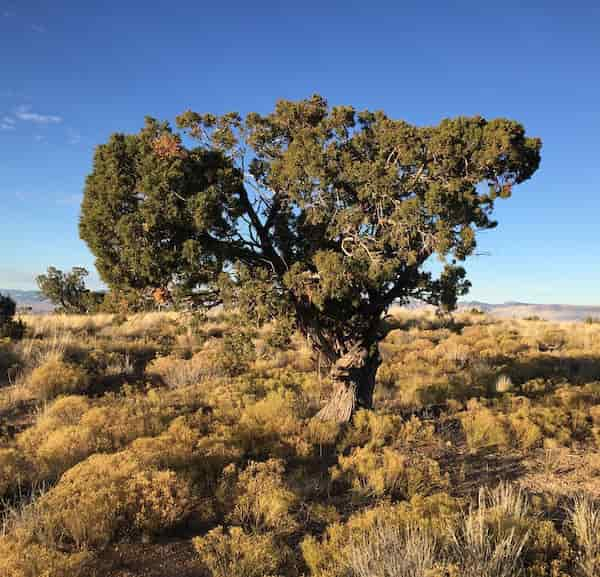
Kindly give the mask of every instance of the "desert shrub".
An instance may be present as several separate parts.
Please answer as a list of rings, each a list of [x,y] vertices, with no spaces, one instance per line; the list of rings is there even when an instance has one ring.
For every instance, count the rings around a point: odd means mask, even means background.
[[[362,446],[368,444],[374,447],[381,447],[392,444],[398,436],[403,424],[402,419],[399,415],[380,414],[373,411],[364,410],[356,412],[351,425],[347,430],[338,447],[341,452],[351,447]]]
[[[596,577],[600,572],[600,507],[588,496],[580,495],[575,498],[572,506],[569,512],[569,520],[576,537],[578,550],[577,563],[582,577]]]
[[[545,439],[550,439],[554,440],[560,444],[567,446],[571,445],[573,432],[571,428],[571,421],[569,412],[561,408],[549,406],[532,406],[528,412],[529,419],[535,423],[541,430]]]
[[[17,447],[31,464],[33,478],[39,480],[58,478],[62,473],[94,452],[119,450],[137,437],[159,433],[166,428],[165,415],[157,401],[152,400],[153,394],[144,397],[109,400],[105,406],[93,406],[89,400],[81,396],[68,396],[57,399],[39,416],[35,424],[18,435],[17,440]]]
[[[56,397],[62,394],[69,394],[85,391],[89,384],[89,376],[84,370],[77,366],[66,362],[59,358],[50,358],[32,372],[29,378],[29,387],[34,395],[38,398],[46,400]]]
[[[271,531],[277,534],[285,534],[294,530],[296,523],[291,512],[297,502],[297,497],[288,487],[284,479],[284,464],[281,460],[271,459],[263,463],[251,462],[238,476],[233,484],[232,491],[228,491],[224,494],[225,498],[231,500],[234,504],[228,517],[231,522],[259,532]]]
[[[14,448],[0,448],[0,499],[7,493],[16,489],[27,482],[31,478],[31,473],[29,465],[22,453]]]
[[[356,413],[351,426],[347,428],[344,435],[338,444],[339,452],[345,452],[352,447],[368,446],[374,448],[389,446],[410,450],[419,450],[425,447],[435,448],[439,446],[440,439],[436,438],[433,425],[425,423],[415,416],[405,421],[400,415],[386,414],[363,410]]]
[[[348,456],[339,455],[338,460],[338,465],[331,470],[332,481],[341,481],[348,485],[356,496],[367,497],[388,495],[398,498],[409,498],[418,493],[426,494],[446,486],[448,481],[441,474],[439,465],[435,460],[422,455],[405,453],[387,446],[375,451],[371,446],[355,448]]]
[[[508,417],[512,431],[517,445],[521,448],[526,451],[540,444],[543,438],[543,434],[541,428],[534,422],[525,415],[516,414]]]
[[[302,431],[302,422],[298,417],[302,415],[303,411],[298,395],[290,390],[280,389],[269,392],[263,399],[252,404],[248,404],[243,410],[237,423],[235,435],[240,440],[245,451],[249,454],[254,456],[283,455],[295,452],[298,444],[303,438]]]
[[[275,542],[273,536],[262,534],[248,534],[238,527],[231,527],[228,532],[221,527],[217,527],[201,537],[194,538],[193,544],[202,562],[206,567],[212,577],[264,577],[270,575],[277,575],[283,569],[286,555],[285,548]]]
[[[178,417],[171,422],[167,430],[157,437],[142,437],[134,440],[129,447],[130,451],[135,454],[136,458],[146,465],[162,468],[180,469],[193,467],[198,456],[197,448],[201,437],[198,429],[190,426],[186,417]]]
[[[68,468],[89,455],[93,448],[92,438],[86,429],[78,426],[79,420],[89,407],[89,402],[85,397],[77,396],[68,396],[59,398],[49,405],[38,417],[35,424],[18,435],[17,440],[17,448],[21,456],[29,462],[32,479],[40,480],[57,477]]]
[[[190,359],[185,359],[179,358],[174,355],[159,357],[150,362],[146,368],[146,374],[159,376],[165,384],[172,388],[178,388],[197,384],[208,377],[217,375],[217,358],[216,351],[210,351],[205,349],[197,353]]]
[[[340,453],[337,466],[331,469],[331,479],[348,485],[356,496],[368,497],[388,495],[401,498],[409,498],[420,491],[427,493],[434,489],[445,486],[446,480],[442,477],[438,463],[426,455],[426,449],[438,448],[440,440],[435,437],[433,426],[425,424],[416,417],[404,422],[399,415],[378,414],[372,411],[359,411],[338,445]]]
[[[36,477],[43,479],[52,479],[57,478],[65,471],[86,458],[94,451],[94,440],[89,430],[75,425],[69,425],[51,432],[47,435],[35,449],[35,457]]]
[[[132,477],[128,484],[129,498],[133,500],[133,523],[138,530],[146,534],[157,534],[175,525],[184,518],[189,511],[191,504],[191,493],[189,485],[177,476],[173,471],[167,470],[158,471],[150,469],[142,469]]]
[[[1,385],[10,380],[12,376],[16,373],[22,364],[20,356],[15,351],[8,340],[0,338],[0,385]]]
[[[523,551],[523,558],[525,566],[524,576],[529,577],[572,577],[573,556],[569,540],[557,531],[552,522],[548,520],[534,518],[531,523],[526,546]]]
[[[96,451],[112,451],[119,450],[133,440],[139,437],[160,433],[168,424],[168,414],[163,413],[161,407],[153,403],[150,399],[141,397],[137,402],[133,401],[111,402],[104,406],[93,407],[81,417],[80,426],[90,431]]]
[[[243,331],[237,331],[225,334],[222,340],[220,353],[217,359],[217,364],[224,374],[232,377],[240,375],[247,371],[256,358],[256,353],[253,341],[251,335]]]
[[[460,415],[462,426],[465,433],[468,447],[474,451],[488,447],[506,447],[509,443],[508,428],[506,418],[481,405],[475,401],[470,401],[468,407],[468,411]]]
[[[85,566],[89,556],[85,551],[71,554],[56,550],[47,546],[5,536],[0,537],[0,574],[4,577],[77,577],[86,575]]]
[[[344,524],[336,522],[328,526],[323,536],[320,540],[312,536],[305,537],[300,545],[305,562],[314,577],[346,577],[353,574],[351,570],[354,562],[361,568],[360,560],[354,557],[365,547],[364,560],[371,559],[373,564],[361,567],[372,569],[386,567],[384,558],[374,559],[377,544],[382,545],[385,538],[385,533],[398,536],[400,542],[392,546],[396,549],[383,554],[396,553],[396,568],[404,563],[404,567],[410,566],[410,560],[404,557],[400,547],[405,544],[408,535],[427,537],[429,546],[436,542],[441,547],[458,514],[458,503],[448,495],[438,494],[429,497],[415,496],[411,501],[391,505],[387,503],[355,513]],[[395,573],[380,573],[374,572],[373,575],[395,575]],[[368,546],[372,541],[373,547]],[[375,564],[379,560],[379,567]]]
[[[267,354],[284,350],[290,345],[295,326],[295,319],[292,317],[281,317],[271,323],[266,332],[264,339],[266,347],[264,353]]]
[[[25,331],[25,325],[22,320],[19,319],[15,320],[14,318],[16,311],[16,303],[11,297],[0,294],[0,339],[7,338],[17,340],[23,338]]]
[[[56,543],[73,543],[76,547],[104,545],[120,534],[130,532],[156,533],[168,528],[184,518],[190,508],[191,496],[189,485],[170,471],[159,471],[141,466],[127,451],[110,455],[94,455],[70,469],[62,476],[58,484],[37,500],[35,506],[45,524],[40,529],[50,534]]]

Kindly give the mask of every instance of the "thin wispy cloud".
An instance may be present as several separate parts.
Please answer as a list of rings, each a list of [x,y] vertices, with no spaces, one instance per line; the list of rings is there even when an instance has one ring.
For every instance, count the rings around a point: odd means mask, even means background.
[[[63,120],[62,116],[55,115],[41,114],[31,111],[30,107],[22,106],[17,109],[15,116],[16,118],[23,121],[32,122],[36,124],[46,125],[51,124],[60,124]]]
[[[0,130],[7,131],[15,130],[15,121],[12,117],[6,116],[4,116],[0,121]]]

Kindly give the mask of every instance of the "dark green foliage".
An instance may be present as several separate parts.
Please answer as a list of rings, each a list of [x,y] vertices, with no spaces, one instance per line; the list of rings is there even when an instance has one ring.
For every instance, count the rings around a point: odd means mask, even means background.
[[[256,353],[253,341],[252,336],[249,332],[239,330],[226,334],[223,338],[221,354],[219,358],[219,365],[228,376],[238,376],[247,371],[250,365],[256,359]]]
[[[21,339],[25,332],[25,324],[20,319],[16,320],[14,318],[16,311],[16,303],[11,297],[0,294],[0,338],[8,338],[16,340]]]
[[[9,296],[5,296],[0,293],[0,324],[3,324],[9,320],[13,318],[16,312],[16,304],[14,300]]]
[[[102,304],[104,297],[104,293],[91,291],[85,287],[85,278],[89,273],[84,267],[74,267],[71,271],[66,273],[52,266],[47,269],[47,274],[37,276],[36,281],[43,295],[57,307],[57,312],[83,314],[96,312]]]
[[[141,290],[156,287],[187,291],[198,302],[213,304],[232,302],[261,321],[293,311],[298,326],[333,365],[349,355],[341,365],[365,367],[371,376],[379,364],[375,345],[385,333],[380,321],[391,304],[417,298],[450,310],[470,286],[459,263],[475,251],[476,231],[496,226],[491,216],[496,198],[509,198],[513,186],[527,180],[539,166],[541,140],[527,137],[521,124],[507,119],[486,120],[480,116],[445,119],[438,126],[420,127],[389,118],[382,112],[357,112],[350,106],[330,107],[320,95],[296,102],[280,100],[271,115],[248,114],[244,119],[234,112],[221,116],[186,112],[178,118],[178,125],[200,144],[188,149],[168,125],[148,118],[142,132],[132,135],[116,134],[96,151],[93,171],[87,179],[80,225],[81,235],[96,256],[99,273],[111,287]],[[422,267],[434,254],[444,262],[443,272],[436,278]],[[344,376],[356,382],[358,375]]]
[[[137,135],[114,134],[108,143],[97,148],[94,160],[94,170],[87,178],[80,222],[80,234],[97,258],[96,265],[101,277],[112,288],[141,290],[150,287],[167,287],[171,282],[193,288],[214,279],[235,256],[236,221],[242,213],[237,193],[241,186],[240,174],[222,153],[204,148],[189,150],[182,146],[180,137],[172,133],[167,124],[147,118],[145,128]]]

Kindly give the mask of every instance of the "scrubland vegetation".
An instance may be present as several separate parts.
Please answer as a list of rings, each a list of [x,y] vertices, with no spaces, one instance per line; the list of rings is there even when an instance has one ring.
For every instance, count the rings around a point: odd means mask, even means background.
[[[479,314],[456,314],[453,321],[396,309],[390,321],[394,327],[380,346],[382,359],[372,411],[359,410],[348,425],[314,419],[333,386],[303,337],[272,324],[252,330],[231,312],[215,312],[204,318],[168,312],[123,316],[26,316],[26,335],[22,340],[4,339],[0,346],[0,492],[2,519],[0,527],[0,576],[13,577],[99,575],[203,575],[217,577],[279,575],[326,577],[510,577],[593,577],[600,573],[600,325],[498,320]]]

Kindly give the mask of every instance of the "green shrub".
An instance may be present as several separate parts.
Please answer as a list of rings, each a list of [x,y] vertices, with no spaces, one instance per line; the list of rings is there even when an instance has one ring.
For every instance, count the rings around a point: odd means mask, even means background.
[[[256,351],[251,336],[247,332],[239,331],[226,334],[223,338],[221,351],[216,363],[225,375],[232,376],[240,375],[247,371],[256,358]]]
[[[17,340],[23,338],[26,328],[24,323],[20,319],[16,320],[14,318],[16,311],[16,303],[11,297],[0,294],[0,339],[7,338]]]

